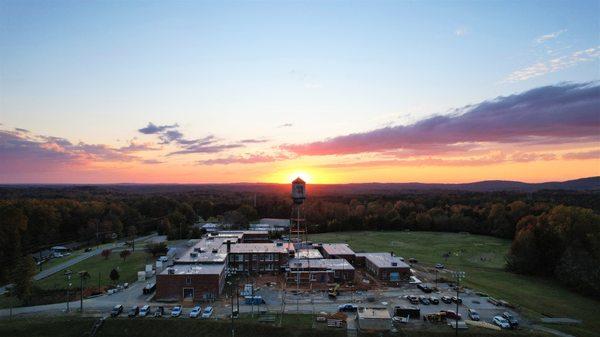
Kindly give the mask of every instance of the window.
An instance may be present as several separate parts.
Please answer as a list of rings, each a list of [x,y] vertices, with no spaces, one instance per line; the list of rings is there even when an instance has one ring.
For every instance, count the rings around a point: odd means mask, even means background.
[[[186,279],[186,285],[191,285],[192,281],[191,277],[189,276],[187,276]]]

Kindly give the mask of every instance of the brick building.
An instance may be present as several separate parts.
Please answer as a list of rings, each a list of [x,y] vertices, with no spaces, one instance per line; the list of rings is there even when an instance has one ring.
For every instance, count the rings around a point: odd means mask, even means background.
[[[177,264],[163,270],[157,277],[156,300],[173,301],[180,300],[194,302],[210,300],[215,299],[222,293],[225,281],[225,264],[206,264],[202,265],[182,264]]]
[[[289,260],[286,270],[286,281],[293,283],[299,279],[301,283],[313,282],[328,283],[343,281],[353,281],[355,276],[355,268],[344,259],[299,259],[295,258]]]
[[[288,243],[278,242],[276,243],[239,243],[231,246],[228,260],[230,267],[235,269],[239,272],[251,274],[258,273],[277,273],[286,265],[290,254],[293,250],[293,246]]]
[[[382,281],[397,282],[408,280],[411,274],[409,265],[403,262],[400,258],[395,256],[390,253],[356,253],[355,266],[363,266],[372,275]]]
[[[322,244],[318,244],[317,246],[324,258],[331,259],[344,259],[353,265],[355,258],[355,252],[350,248],[348,244],[342,243],[324,243]]]

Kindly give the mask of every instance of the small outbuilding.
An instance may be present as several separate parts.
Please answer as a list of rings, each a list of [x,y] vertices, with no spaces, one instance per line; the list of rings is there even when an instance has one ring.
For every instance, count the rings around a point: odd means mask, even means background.
[[[390,330],[392,325],[391,316],[387,308],[379,307],[359,307],[357,314],[358,327],[360,330],[375,331],[385,331]]]

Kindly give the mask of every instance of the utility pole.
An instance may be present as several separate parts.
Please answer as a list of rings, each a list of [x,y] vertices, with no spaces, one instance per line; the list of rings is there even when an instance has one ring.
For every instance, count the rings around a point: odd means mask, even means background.
[[[72,271],[70,270],[68,270],[64,273],[67,277],[68,286],[67,291],[67,305],[66,312],[69,313],[70,309],[70,291],[72,283],[71,284],[71,279]]]
[[[456,278],[457,283],[456,286],[456,298],[457,298],[456,303],[456,307],[455,326],[455,336],[458,336],[458,323],[459,313],[458,314],[459,307],[459,300],[460,280],[465,277],[465,272],[461,271],[457,271],[453,273]]]
[[[78,274],[80,278],[80,312],[83,313],[83,282],[84,278],[88,278],[89,277],[89,273],[86,271],[79,271]]]

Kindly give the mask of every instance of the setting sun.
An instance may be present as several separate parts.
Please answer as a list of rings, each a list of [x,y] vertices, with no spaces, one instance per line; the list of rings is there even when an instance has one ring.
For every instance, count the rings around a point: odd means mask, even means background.
[[[300,171],[296,171],[288,175],[287,180],[284,182],[291,182],[295,179],[299,177],[307,183],[312,183],[312,176],[306,172]]]

